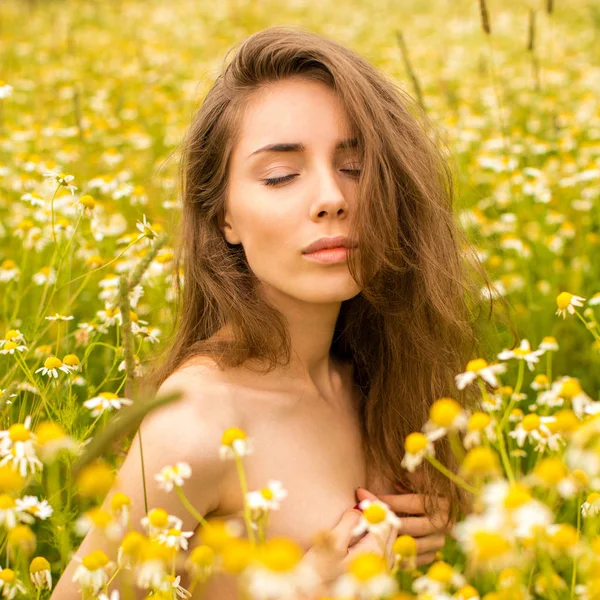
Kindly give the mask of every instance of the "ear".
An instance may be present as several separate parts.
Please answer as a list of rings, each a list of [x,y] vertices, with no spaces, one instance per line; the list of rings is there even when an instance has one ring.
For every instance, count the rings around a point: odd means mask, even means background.
[[[219,213],[218,222],[219,228],[223,234],[227,242],[233,245],[237,245],[241,243],[240,239],[231,223],[231,219],[227,208],[223,214],[223,212]]]

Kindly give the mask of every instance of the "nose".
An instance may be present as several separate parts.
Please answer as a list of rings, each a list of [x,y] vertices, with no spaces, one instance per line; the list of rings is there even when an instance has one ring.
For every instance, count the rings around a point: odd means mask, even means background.
[[[340,186],[338,180],[339,174],[334,172],[333,175],[327,168],[324,172],[317,175],[316,197],[311,207],[311,220],[318,221],[327,216],[332,217],[344,218],[348,216],[348,203]]]

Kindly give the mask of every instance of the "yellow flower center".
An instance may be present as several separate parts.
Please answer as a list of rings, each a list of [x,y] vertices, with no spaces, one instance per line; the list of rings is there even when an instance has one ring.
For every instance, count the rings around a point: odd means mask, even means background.
[[[111,500],[111,508],[116,511],[120,510],[125,506],[131,505],[131,501],[129,497],[125,494],[121,492],[116,492],[113,496]]]
[[[23,547],[26,546],[35,545],[36,536],[33,532],[28,526],[24,525],[18,525],[10,530],[8,537],[8,541],[10,545],[19,545]]]
[[[213,519],[208,522],[208,524],[201,528],[200,535],[203,544],[213,548],[216,552],[220,552],[233,538],[226,522],[219,519]]]
[[[11,340],[19,337],[19,333],[16,330],[12,329],[10,331],[9,329],[5,335],[5,339],[7,340]]]
[[[237,440],[245,440],[246,436],[245,432],[238,428],[232,427],[234,428],[229,428],[224,432],[222,437],[221,444],[224,446],[232,447],[233,443]]]
[[[453,568],[447,563],[443,561],[439,561],[435,563],[428,569],[427,576],[435,581],[446,584],[450,582],[454,573]]]
[[[80,365],[80,361],[76,355],[74,354],[68,354],[70,355],[66,355],[63,359],[63,363],[66,365],[71,366],[76,366]]]
[[[542,342],[548,344],[557,344],[557,339],[551,336],[545,336],[544,338],[543,336]]]
[[[561,389],[561,396],[570,399],[574,398],[582,392],[582,388],[578,381],[572,378],[570,378],[564,382]]]
[[[2,262],[1,268],[5,270],[9,270],[14,269],[16,266],[16,262],[10,259],[8,259]]]
[[[19,491],[24,487],[24,479],[20,474],[18,470],[15,470],[11,465],[0,466],[0,491],[6,492]]]
[[[157,508],[150,511],[148,515],[149,522],[153,527],[160,528],[165,528],[168,524],[168,514],[165,510],[160,508]]]
[[[527,414],[523,419],[521,425],[524,430],[529,432],[535,430],[539,428],[541,424],[541,420],[539,416],[535,414]]]
[[[168,536],[173,536],[177,537],[181,536],[182,532],[180,529],[178,529],[172,528],[168,530]]]
[[[455,400],[451,398],[440,398],[431,406],[430,413],[430,420],[436,425],[440,427],[450,427],[462,411],[461,405]]]
[[[563,292],[557,296],[556,301],[557,305],[559,309],[565,309],[570,305],[573,295],[567,292]]]
[[[292,570],[300,561],[303,554],[302,550],[298,544],[290,539],[281,537],[268,540],[261,549],[259,556],[260,561],[271,571],[280,572],[284,572]]]
[[[94,525],[100,528],[105,528],[112,520],[111,515],[106,511],[100,508],[95,508],[86,512],[86,514],[92,521]]]
[[[469,420],[467,429],[470,431],[480,431],[484,429],[488,426],[491,421],[491,417],[486,413],[478,411],[472,414]]]
[[[600,493],[595,492],[591,492],[587,497],[587,502],[591,504],[592,504],[600,500]]]
[[[158,560],[162,561],[166,563],[171,560],[175,555],[178,549],[169,547],[155,540],[145,540],[141,547],[141,556],[143,561]]]
[[[101,462],[98,462],[84,467],[77,478],[78,490],[80,495],[85,496],[100,496],[105,494],[109,491],[113,484],[115,479],[115,475],[108,466]]]
[[[498,458],[494,451],[486,447],[475,447],[468,452],[463,462],[462,467],[466,473],[477,475],[483,475],[497,470],[499,465]]]
[[[9,435],[10,439],[14,442],[24,442],[30,439],[31,435],[31,431],[22,424],[18,423],[13,425],[9,429]]]
[[[94,571],[100,569],[104,567],[108,564],[109,560],[107,555],[101,550],[94,550],[83,558],[82,561],[83,566],[90,571]]]
[[[406,437],[405,442],[405,449],[407,453],[412,454],[417,454],[425,450],[429,442],[428,438],[423,434],[419,432],[413,432]]]
[[[17,505],[15,501],[12,497],[7,494],[1,494],[0,497],[0,510],[5,510],[13,508]]]
[[[523,357],[531,353],[531,349],[514,348],[513,353],[518,357]]]
[[[199,567],[206,567],[211,566],[214,562],[215,558],[215,554],[214,550],[210,547],[206,545],[200,545],[193,549],[189,556],[189,560]]]
[[[547,376],[544,374],[539,374],[535,376],[534,380],[536,384],[541,385],[547,385],[549,381]]]
[[[136,531],[132,531],[127,533],[122,542],[121,547],[124,553],[128,555],[135,556],[139,553],[140,549],[146,538],[140,533]]]
[[[478,591],[474,587],[470,585],[466,585],[459,589],[456,595],[457,599],[462,600],[479,599],[480,597]]]
[[[478,359],[471,360],[467,363],[466,372],[477,372],[487,367],[488,365],[487,361],[481,358],[476,358]]]
[[[154,260],[160,264],[164,264],[169,262],[173,260],[174,256],[172,252],[166,252],[162,254],[157,256],[156,256]]]
[[[58,440],[66,437],[66,433],[62,426],[54,422],[47,421],[40,424],[36,429],[36,435],[39,446],[43,446],[50,442]]]
[[[487,560],[504,555],[510,548],[510,543],[501,535],[497,533],[484,531],[479,531],[474,533],[473,537],[479,558]]]
[[[8,351],[11,350],[13,350],[17,348],[18,344],[12,341],[11,341],[4,343],[4,349]]]
[[[358,581],[365,582],[371,579],[375,576],[383,572],[385,568],[385,563],[383,557],[371,552],[365,552],[353,559],[348,566],[348,572],[352,574]]]
[[[579,538],[576,528],[569,524],[564,523],[559,525],[555,532],[550,535],[550,542],[558,549],[571,548],[577,544]]]
[[[508,509],[514,509],[530,501],[532,498],[527,488],[522,485],[517,483],[512,483],[504,499],[504,506]]]
[[[98,394],[101,398],[108,400],[114,400],[119,398],[119,396],[118,395],[111,392],[102,392]]]
[[[47,559],[41,556],[38,556],[33,559],[30,564],[29,568],[31,573],[37,573],[43,571],[50,571],[50,564]]]
[[[46,358],[44,365],[46,369],[52,369],[61,367],[63,363],[60,359],[54,356],[53,356]]]
[[[540,461],[534,472],[536,476],[548,485],[556,485],[567,476],[568,472],[566,465],[558,458],[546,458]]]
[[[409,535],[402,535],[397,537],[393,544],[393,552],[398,555],[402,557],[413,556],[417,554],[417,546],[415,538]]]
[[[362,511],[364,518],[371,524],[377,524],[385,521],[386,517],[386,513],[385,509],[381,506],[376,504],[372,504]]]
[[[96,202],[94,198],[90,195],[89,194],[85,194],[79,199],[79,203],[83,205],[85,208],[90,209],[94,209]]]
[[[253,549],[248,539],[233,539],[223,550],[221,556],[223,569],[228,573],[235,574],[239,574],[246,568],[253,557]]]
[[[554,414],[556,421],[556,427],[558,431],[565,432],[570,432],[575,430],[579,426],[581,422],[572,410],[567,409],[563,409],[558,411]]]
[[[261,496],[267,500],[272,500],[274,497],[274,495],[271,489],[267,488],[263,488],[261,491]]]
[[[134,311],[130,311],[130,317],[131,321],[136,322],[140,321],[138,316]]]
[[[10,583],[14,581],[15,577],[14,571],[8,568],[6,568],[1,570],[0,573],[0,580],[1,580],[7,583]]]

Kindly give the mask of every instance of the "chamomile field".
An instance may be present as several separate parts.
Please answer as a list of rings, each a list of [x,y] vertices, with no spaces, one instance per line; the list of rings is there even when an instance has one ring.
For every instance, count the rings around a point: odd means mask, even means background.
[[[100,529],[113,543],[113,555],[98,548],[81,557],[73,576],[83,600],[134,598],[132,587],[116,584],[125,573],[142,598],[202,598],[206,581],[220,570],[237,575],[242,598],[463,599],[600,599],[600,335],[597,323],[600,301],[600,5],[590,0],[425,0],[349,2],[199,0],[6,0],[0,4],[0,593],[1,597],[47,599],[89,529]],[[176,306],[174,234],[180,207],[178,160],[182,138],[231,47],[253,33],[278,24],[303,26],[354,49],[418,100],[452,154],[458,178],[455,214],[494,286],[480,288],[481,298],[504,300],[504,318],[480,329],[485,355],[474,357],[455,378],[457,390],[477,385],[483,399],[480,411],[467,410],[449,396],[434,403],[423,429],[406,437],[404,467],[416,472],[426,460],[443,470],[435,455],[435,441],[447,435],[461,465],[457,471],[444,473],[476,498],[473,513],[464,516],[433,563],[416,567],[417,540],[402,534],[393,546],[393,565],[374,552],[356,556],[328,590],[319,589],[315,572],[293,540],[266,537],[268,515],[286,501],[286,481],[264,482],[264,489],[244,489],[244,458],[252,452],[252,439],[235,427],[222,431],[220,459],[235,461],[246,500],[243,530],[198,514],[186,498],[186,483],[194,474],[186,463],[169,464],[145,476],[181,500],[179,515],[149,505],[142,523],[131,522],[131,498],[119,493],[104,503],[141,416],[171,398],[143,399],[141,392],[146,365],[172,332]],[[364,499],[360,526],[378,533],[394,524],[394,507]],[[179,519],[186,510],[199,520],[201,534],[192,548]],[[513,346],[506,321],[513,322],[520,340]]]

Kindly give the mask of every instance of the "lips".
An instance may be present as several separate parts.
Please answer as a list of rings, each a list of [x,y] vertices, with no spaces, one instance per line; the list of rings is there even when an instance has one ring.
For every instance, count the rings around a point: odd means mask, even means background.
[[[357,244],[348,239],[346,236],[336,236],[338,237],[321,238],[308,245],[302,252],[304,254],[309,254],[320,250],[336,248],[353,248],[357,246]]]

